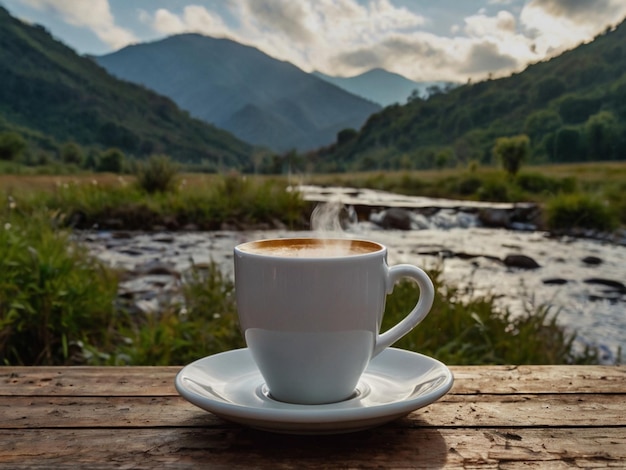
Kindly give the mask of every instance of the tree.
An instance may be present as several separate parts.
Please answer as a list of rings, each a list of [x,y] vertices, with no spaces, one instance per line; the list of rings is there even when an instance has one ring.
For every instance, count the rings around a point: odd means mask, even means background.
[[[70,141],[65,143],[62,147],[60,153],[61,159],[64,163],[71,164],[81,165],[83,162],[83,151],[79,144],[75,142]]]
[[[524,129],[526,133],[534,143],[540,142],[544,136],[552,132],[556,132],[562,125],[561,117],[555,111],[548,109],[542,109],[529,115],[525,122],[525,125]]]
[[[105,172],[118,173],[122,173],[125,158],[124,153],[120,149],[116,148],[110,148],[103,152],[100,157],[97,167],[98,171]]]
[[[569,124],[577,124],[584,123],[590,116],[598,111],[601,104],[600,100],[591,98],[581,97],[574,95],[570,95],[562,100],[559,106],[559,113],[564,123]]]
[[[501,162],[502,166],[511,178],[515,176],[519,170],[523,162],[528,156],[530,148],[530,141],[527,135],[523,134],[518,136],[508,137],[502,137],[497,139],[493,149],[493,153],[496,159]]]
[[[25,139],[19,134],[15,132],[4,132],[0,134],[0,160],[12,161],[17,160],[22,153],[26,148],[27,145]]]
[[[553,160],[557,162],[565,162],[580,161],[584,159],[585,155],[585,148],[583,139],[581,137],[581,133],[577,127],[563,127],[556,133],[554,141]]]
[[[551,100],[563,94],[566,89],[566,85],[560,78],[554,77],[547,77],[537,83],[534,88],[534,102],[543,106]]]
[[[450,166],[450,164],[454,159],[454,151],[450,148],[446,148],[441,150],[436,154],[435,159],[435,165],[438,170],[442,170],[445,166]]]
[[[346,128],[338,132],[337,137],[337,145],[340,146],[344,145],[354,140],[358,136],[358,132],[354,129],[350,128]]]
[[[614,114],[608,111],[600,111],[589,118],[585,124],[585,129],[590,159],[595,160],[608,160],[613,159],[615,151],[615,143],[617,136],[617,120]]]

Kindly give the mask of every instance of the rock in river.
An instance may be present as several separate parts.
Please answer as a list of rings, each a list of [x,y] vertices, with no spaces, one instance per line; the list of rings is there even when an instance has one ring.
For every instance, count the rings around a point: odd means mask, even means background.
[[[411,230],[411,213],[407,210],[399,208],[389,208],[382,212],[379,222],[373,218],[371,220],[386,229]]]
[[[541,267],[534,259],[528,256],[519,254],[510,254],[505,257],[503,261],[506,266],[509,267],[524,269],[536,269]]]

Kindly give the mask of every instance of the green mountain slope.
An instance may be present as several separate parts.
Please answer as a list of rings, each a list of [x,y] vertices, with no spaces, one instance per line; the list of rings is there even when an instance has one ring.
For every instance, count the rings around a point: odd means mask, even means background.
[[[71,49],[53,39],[43,27],[24,24],[0,7],[0,132],[10,130],[19,132],[26,137],[31,147],[53,153],[65,142],[74,141],[88,148],[100,148],[117,147],[130,155],[141,157],[154,153],[165,153],[175,159],[185,162],[203,162],[210,166],[246,167],[253,148],[228,133],[189,116],[170,100],[142,87],[116,79],[90,59],[78,55]]]
[[[531,140],[531,162],[555,162],[626,159],[626,22],[612,31],[607,31],[588,44],[582,45],[551,60],[530,66],[524,71],[506,78],[465,85],[444,94],[438,94],[426,100],[416,99],[403,106],[391,106],[372,116],[358,133],[343,134],[337,143],[316,153],[315,158],[320,169],[365,169],[429,168],[443,163],[451,166],[476,161],[490,164],[495,138],[527,133]]]

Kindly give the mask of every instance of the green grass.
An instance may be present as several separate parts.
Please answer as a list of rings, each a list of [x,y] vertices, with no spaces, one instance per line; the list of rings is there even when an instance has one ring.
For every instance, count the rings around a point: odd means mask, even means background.
[[[145,192],[132,177],[107,179],[102,184],[98,178],[64,178],[54,182],[49,178],[38,181],[42,189],[32,189],[19,184],[19,178],[13,179],[6,193],[15,199],[19,211],[24,215],[46,208],[53,209],[61,223],[81,229],[100,228],[122,228],[130,230],[149,230],[159,227],[178,229],[191,225],[198,229],[211,230],[220,229],[225,224],[237,228],[244,228],[264,224],[268,227],[279,224],[295,229],[305,227],[308,223],[309,204],[303,201],[298,193],[285,191],[286,184],[283,180],[257,179],[235,174],[220,176],[195,177],[191,183],[183,176],[179,178],[177,186],[165,191]]]
[[[125,340],[107,360],[108,364],[156,365],[185,364],[204,356],[246,346],[238,326],[233,280],[226,278],[215,264],[211,264],[207,269],[192,268],[184,280],[183,291],[184,303],[180,305],[172,305],[155,315],[148,314],[121,332]]]
[[[94,259],[64,231],[54,227],[53,219],[44,213],[26,218],[12,213],[1,218],[0,238],[0,364],[85,364],[180,365],[201,357],[244,345],[238,326],[233,282],[213,264],[208,269],[192,268],[184,278],[182,304],[165,306],[160,312],[129,314],[116,299],[117,277],[115,272]],[[591,350],[576,354],[573,348],[573,336],[568,336],[547,308],[540,306],[523,317],[513,317],[508,311],[500,312],[491,296],[463,298],[456,288],[442,283],[438,272],[431,272],[437,292],[434,308],[425,321],[399,342],[397,346],[431,355],[449,364],[596,363],[598,354]],[[418,293],[412,283],[400,283],[388,299],[384,328],[399,321],[415,303]]]
[[[546,215],[547,224],[550,229],[555,232],[566,232],[575,229],[587,229],[589,228],[607,232],[616,229],[619,223],[618,218],[617,207],[612,206],[603,199],[588,193],[573,193],[569,194],[560,194],[550,200],[547,206]]]
[[[575,335],[567,334],[557,321],[557,315],[544,305],[539,305],[518,316],[514,316],[507,310],[503,311],[496,307],[495,300],[492,296],[474,296],[467,299],[467,292],[461,294],[455,286],[442,284],[438,272],[430,273],[435,283],[437,294],[431,311],[424,321],[398,342],[395,346],[429,355],[449,364],[592,364],[598,361],[598,352],[592,349],[576,352],[574,346]],[[393,294],[388,299],[383,326],[383,330],[399,322],[414,305],[420,295],[417,287],[412,282],[403,282],[396,286]]]
[[[116,326],[116,313],[114,306],[117,290],[117,278],[113,272],[88,255],[83,247],[71,243],[68,232],[53,229],[47,213],[36,213],[27,218],[5,216],[0,219],[0,364],[62,364],[83,363],[82,348],[94,345],[105,348],[113,339]]]

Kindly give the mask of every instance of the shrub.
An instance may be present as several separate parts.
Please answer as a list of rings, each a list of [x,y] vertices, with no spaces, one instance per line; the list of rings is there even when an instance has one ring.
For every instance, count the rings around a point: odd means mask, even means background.
[[[25,219],[15,216],[5,217],[0,226],[0,363],[8,365],[69,364],[82,362],[81,349],[93,345],[103,347],[108,344],[112,329],[115,325],[114,303],[117,293],[117,280],[112,272],[87,254],[86,249],[72,242],[68,233],[52,230],[48,216],[40,214]]]
[[[18,132],[3,132],[0,136],[0,160],[4,160],[13,161],[18,159],[27,146],[25,139]]]
[[[455,182],[456,186],[452,191],[456,190],[459,194],[463,196],[467,196],[475,194],[479,189],[482,186],[483,182],[481,178],[473,173],[466,174],[461,176],[459,180]]]
[[[483,201],[492,201],[505,202],[511,200],[510,190],[509,186],[506,182],[499,179],[490,178],[485,181],[476,193],[479,199]]]
[[[83,164],[84,158],[84,152],[80,145],[75,142],[71,141],[63,144],[60,150],[60,156],[63,163],[69,164],[73,164],[79,166]]]
[[[520,168],[523,161],[527,159],[530,151],[530,141],[527,135],[520,135],[512,137],[502,137],[497,139],[493,149],[493,153],[496,158],[500,162],[507,173],[512,177],[516,175]]]
[[[626,182],[622,182],[611,185],[605,189],[605,194],[609,203],[616,214],[620,223],[626,225],[626,199],[623,194],[626,194]]]
[[[554,231],[559,231],[575,229],[592,229],[602,231],[609,231],[615,229],[618,223],[617,216],[613,210],[601,200],[587,193],[573,193],[569,194],[560,194],[547,202],[546,217],[546,221],[548,228]]]
[[[536,194],[540,194],[544,193],[549,194],[555,194],[559,192],[574,192],[578,183],[574,177],[558,178],[553,178],[537,172],[525,172],[517,175],[515,179],[515,182],[519,188],[530,193]]]
[[[97,170],[102,172],[121,173],[123,169],[125,157],[123,152],[116,148],[110,148],[103,152],[100,156],[97,166]]]
[[[148,193],[154,193],[158,192],[165,193],[175,188],[178,171],[178,166],[169,159],[166,155],[153,155],[144,162],[138,164],[135,173],[139,187]]]

